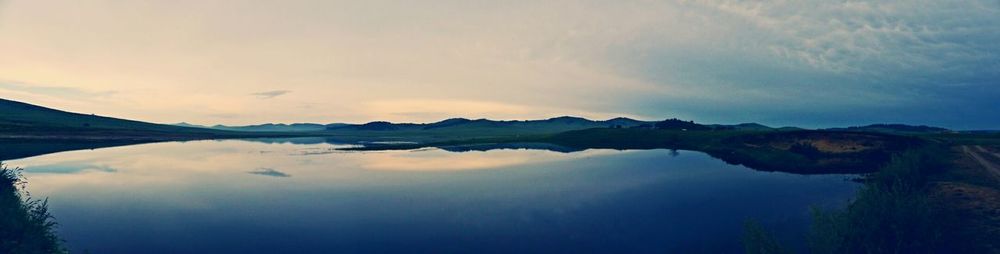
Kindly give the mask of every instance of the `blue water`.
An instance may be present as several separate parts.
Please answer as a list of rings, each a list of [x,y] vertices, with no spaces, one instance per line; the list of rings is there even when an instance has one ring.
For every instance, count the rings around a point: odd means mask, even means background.
[[[801,249],[809,221],[809,206],[836,207],[844,205],[854,194],[857,187],[846,175],[801,175],[758,171],[728,164],[698,152],[660,150],[627,151],[599,150],[565,153],[540,150],[498,150],[455,153],[436,149],[380,152],[339,152],[330,144],[266,143],[234,140],[161,143],[51,154],[6,162],[12,166],[23,166],[32,197],[49,197],[50,208],[59,223],[59,233],[74,252],[111,253],[507,253],[741,253],[740,237],[743,223],[749,218],[757,219],[786,243]]]

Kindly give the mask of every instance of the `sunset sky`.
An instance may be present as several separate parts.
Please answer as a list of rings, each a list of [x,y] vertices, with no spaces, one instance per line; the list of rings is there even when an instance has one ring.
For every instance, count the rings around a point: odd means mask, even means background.
[[[232,1],[0,0],[0,97],[72,111],[163,123],[248,124],[271,122],[364,122],[374,120],[428,122],[453,117],[505,119],[533,119],[567,115],[600,118],[624,116],[650,120],[676,117],[710,123],[756,122],[778,126],[826,127],[888,122],[935,125],[960,129],[1000,128],[1000,0],[941,0],[885,2],[826,1],[376,1]]]

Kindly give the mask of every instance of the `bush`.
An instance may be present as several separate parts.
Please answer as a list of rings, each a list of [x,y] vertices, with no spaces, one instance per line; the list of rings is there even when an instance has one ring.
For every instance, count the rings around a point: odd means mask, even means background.
[[[787,151],[799,154],[811,159],[815,159],[820,158],[824,154],[817,148],[810,143],[802,142],[797,143],[793,143]]]
[[[674,118],[658,122],[654,125],[656,129],[675,130],[687,130],[694,131],[709,130],[712,128],[699,124],[695,123],[692,121],[684,121]]]
[[[0,164],[0,253],[63,253],[67,252],[61,247],[61,242],[55,233],[56,224],[48,211],[47,200],[33,200],[25,193],[20,190],[24,184],[18,168],[11,169]]]
[[[747,220],[744,225],[744,233],[742,241],[746,254],[777,254],[792,253],[784,248],[774,237],[772,233],[768,231],[755,220]]]
[[[926,175],[943,165],[939,155],[944,153],[937,147],[930,146],[922,148],[910,150],[896,156],[878,172],[869,176],[853,201],[845,209],[823,210],[815,208],[812,210],[813,220],[807,239],[810,253],[948,253],[947,248],[942,239],[944,224],[926,196],[925,190],[927,183]],[[758,224],[748,223],[745,229],[743,242],[747,253],[783,253],[784,249],[765,231]]]
[[[923,151],[909,151],[893,158],[889,164],[870,178],[858,193],[855,200],[845,209],[826,211],[814,209],[812,230],[809,236],[809,245],[812,253],[934,253],[940,251],[943,225],[937,217],[924,192],[926,181],[924,175],[939,164]]]

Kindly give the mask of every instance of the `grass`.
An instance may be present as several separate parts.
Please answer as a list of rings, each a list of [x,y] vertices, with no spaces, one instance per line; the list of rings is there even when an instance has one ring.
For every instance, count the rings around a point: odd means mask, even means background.
[[[981,253],[989,251],[977,249],[975,240],[949,237],[949,225],[953,223],[930,199],[928,193],[931,183],[930,178],[948,168],[949,155],[946,144],[933,143],[918,148],[910,149],[894,156],[892,160],[877,172],[869,175],[853,201],[846,208],[829,210],[812,209],[813,220],[808,237],[808,245],[810,253]],[[746,226],[744,241],[748,253],[783,253],[775,250],[783,250],[766,231],[758,226]]]
[[[744,233],[742,241],[744,245],[745,253],[750,254],[779,254],[792,253],[783,246],[774,238],[773,233],[769,231],[761,225],[756,220],[747,220],[744,225]]]
[[[931,204],[926,194],[927,184],[926,176],[943,167],[941,148],[930,147],[908,151],[893,158],[891,162],[869,178],[852,203],[842,210],[823,211],[818,209],[813,210],[814,219],[809,239],[810,250],[814,253],[939,253],[947,252],[947,244],[941,240],[945,224]]]
[[[47,253],[67,253],[61,245],[61,241],[55,233],[56,224],[48,210],[47,201],[43,200],[32,199],[23,189],[25,183],[21,177],[19,168],[9,168],[0,164],[0,253],[20,254]]]
[[[982,133],[947,133],[925,134],[917,135],[923,138],[937,141],[954,145],[1000,145],[1000,132],[984,132]]]

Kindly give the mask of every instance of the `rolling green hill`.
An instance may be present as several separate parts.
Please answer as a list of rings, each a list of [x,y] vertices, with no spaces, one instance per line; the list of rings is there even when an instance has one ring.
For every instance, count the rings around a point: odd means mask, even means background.
[[[606,128],[620,126],[624,128],[638,126],[644,124],[651,125],[652,122],[647,122],[623,118],[618,118],[601,121],[590,120],[582,118],[565,116],[541,120],[518,120],[504,121],[484,119],[476,119],[454,118],[432,123],[394,123],[379,121],[362,124],[351,124],[339,126],[330,126],[322,134],[341,137],[353,137],[366,138],[370,140],[385,140],[423,142],[434,142],[478,138],[498,138],[519,137],[539,135],[547,135],[567,131],[595,128]]]
[[[618,126],[625,128],[647,125],[652,126],[653,122],[641,121],[622,117],[600,121],[568,116],[559,117],[541,120],[522,120],[502,121],[486,119],[479,119],[453,118],[431,123],[394,123],[383,121],[377,121],[360,124],[333,123],[329,124],[309,123],[295,123],[291,124],[271,123],[255,125],[237,126],[216,125],[210,126],[183,123],[172,124],[175,126],[234,131],[273,132],[320,132],[327,131],[331,133],[360,132],[372,131],[383,132],[389,131],[406,132],[416,132],[430,134],[448,132],[464,132],[468,131],[518,133],[548,133],[591,128],[613,127]],[[384,135],[388,133],[380,133]]]
[[[625,118],[620,118],[598,121],[575,117],[559,117],[542,120],[512,121],[499,121],[484,119],[473,120],[461,118],[457,118],[426,124],[375,122],[360,124],[314,124],[310,123],[290,124],[268,124],[244,126],[202,126],[183,123],[174,125],[159,124],[87,114],[74,113],[10,100],[0,99],[0,140],[5,138],[54,139],[136,140],[144,141],[213,138],[274,137],[313,136],[342,137],[348,140],[389,140],[434,141],[483,137],[510,137],[527,135],[550,134],[566,131],[593,128],[622,127],[634,127],[653,123]]]
[[[630,127],[653,123],[625,118],[617,118],[601,121],[592,120],[576,117],[565,116],[541,120],[521,120],[503,121],[484,119],[473,120],[464,118],[454,118],[432,123],[421,124],[411,123],[394,123],[379,121],[353,125],[333,126],[326,128],[331,131],[353,130],[368,131],[450,131],[504,129],[516,129],[527,133],[543,132],[547,133],[592,128],[605,128],[615,126]]]
[[[10,100],[0,99],[0,138],[60,138],[111,139],[136,139],[159,140],[194,138],[223,137],[246,135],[248,134],[209,129],[185,127],[152,123],[86,114],[74,113]]]
[[[14,129],[33,128],[62,128],[85,129],[137,129],[161,131],[201,131],[198,129],[156,124],[92,115],[74,113],[43,107],[25,103],[0,99],[0,126],[7,130]]]

